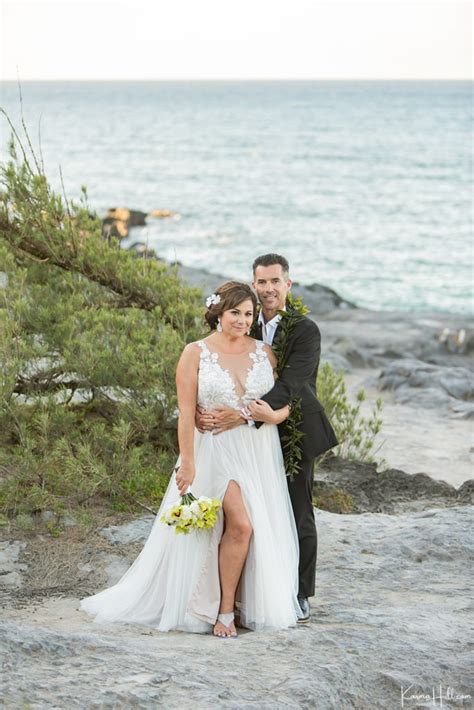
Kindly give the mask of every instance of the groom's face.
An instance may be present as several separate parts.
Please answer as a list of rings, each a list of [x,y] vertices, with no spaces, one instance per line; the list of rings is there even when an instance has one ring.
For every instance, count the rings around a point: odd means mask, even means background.
[[[287,294],[291,286],[291,281],[279,263],[268,266],[257,266],[255,270],[253,286],[264,311],[275,311],[284,309]]]

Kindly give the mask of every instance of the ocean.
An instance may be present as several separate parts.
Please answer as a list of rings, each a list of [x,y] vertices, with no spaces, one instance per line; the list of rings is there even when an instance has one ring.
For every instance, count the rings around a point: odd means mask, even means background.
[[[472,83],[467,81],[343,81],[85,82],[22,82],[23,114],[33,142],[37,147],[39,128],[46,173],[54,189],[61,190],[59,164],[69,198],[78,201],[82,184],[87,187],[90,207],[103,217],[108,208],[119,206],[142,210],[169,208],[177,214],[168,220],[149,219],[146,227],[134,229],[128,242],[146,241],[161,257],[247,281],[251,278],[251,264],[256,255],[271,251],[283,253],[290,262],[292,278],[304,284],[323,283],[360,306],[381,310],[472,312],[472,159],[470,151],[472,130]],[[17,82],[3,82],[0,86],[0,104],[19,127],[20,105]],[[2,116],[0,158],[7,158],[8,125]]]

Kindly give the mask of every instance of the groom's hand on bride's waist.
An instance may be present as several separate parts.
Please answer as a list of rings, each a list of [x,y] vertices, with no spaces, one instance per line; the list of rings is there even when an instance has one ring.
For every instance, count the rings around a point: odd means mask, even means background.
[[[247,424],[247,420],[242,416],[241,412],[230,407],[221,407],[211,410],[206,410],[198,407],[196,411],[195,421],[196,427],[201,433],[211,430],[214,435],[236,427],[242,424]]]

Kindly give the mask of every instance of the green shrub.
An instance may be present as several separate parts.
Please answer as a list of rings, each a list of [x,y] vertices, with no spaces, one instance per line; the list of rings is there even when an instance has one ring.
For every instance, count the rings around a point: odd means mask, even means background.
[[[325,363],[318,372],[317,388],[318,396],[335,431],[339,444],[333,451],[337,455],[347,459],[369,462],[376,462],[377,449],[374,449],[376,437],[381,432],[382,422],[380,415],[382,409],[382,400],[378,398],[369,417],[364,417],[361,413],[361,406],[366,397],[364,389],[359,390],[356,396],[356,404],[351,404],[348,398],[343,371],[337,374],[329,364]],[[320,464],[327,454],[318,459]],[[379,465],[384,460],[378,460]]]
[[[318,508],[332,513],[345,514],[353,512],[353,499],[351,495],[342,489],[336,489],[328,493],[317,493],[313,498],[313,505]]]
[[[201,292],[180,282],[175,269],[155,260],[139,258],[121,248],[118,242],[101,237],[101,220],[89,212],[85,187],[80,205],[54,194],[35,157],[30,163],[18,137],[11,142],[9,163],[1,166],[0,217],[0,271],[6,275],[6,284],[0,291],[0,507],[8,515],[48,509],[59,513],[71,506],[85,505],[96,496],[105,497],[112,505],[159,504],[177,454],[175,368],[184,344],[203,335]],[[17,159],[17,143],[21,148],[22,160]]]

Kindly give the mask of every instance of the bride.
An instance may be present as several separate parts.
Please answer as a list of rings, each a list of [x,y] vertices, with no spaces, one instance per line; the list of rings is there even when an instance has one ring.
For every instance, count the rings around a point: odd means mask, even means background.
[[[119,622],[149,625],[161,631],[211,632],[220,637],[236,636],[234,613],[239,617],[242,626],[255,630],[280,629],[295,625],[298,614],[298,539],[287,486],[280,442],[276,425],[288,416],[288,406],[275,412],[259,398],[273,387],[276,359],[270,347],[248,336],[257,308],[255,293],[245,284],[231,281],[222,285],[207,300],[206,320],[212,330],[208,336],[185,347],[178,363],[176,377],[179,412],[178,433],[180,455],[149,536],[140,554],[116,585],[81,600],[80,608],[95,616],[95,622]],[[195,497],[203,495],[220,499],[222,505],[215,528],[180,535],[160,521],[161,516],[190,486]],[[242,411],[241,424],[223,432],[198,432],[194,423],[197,404],[205,410],[225,405]],[[266,422],[264,426],[254,427],[254,420]]]

